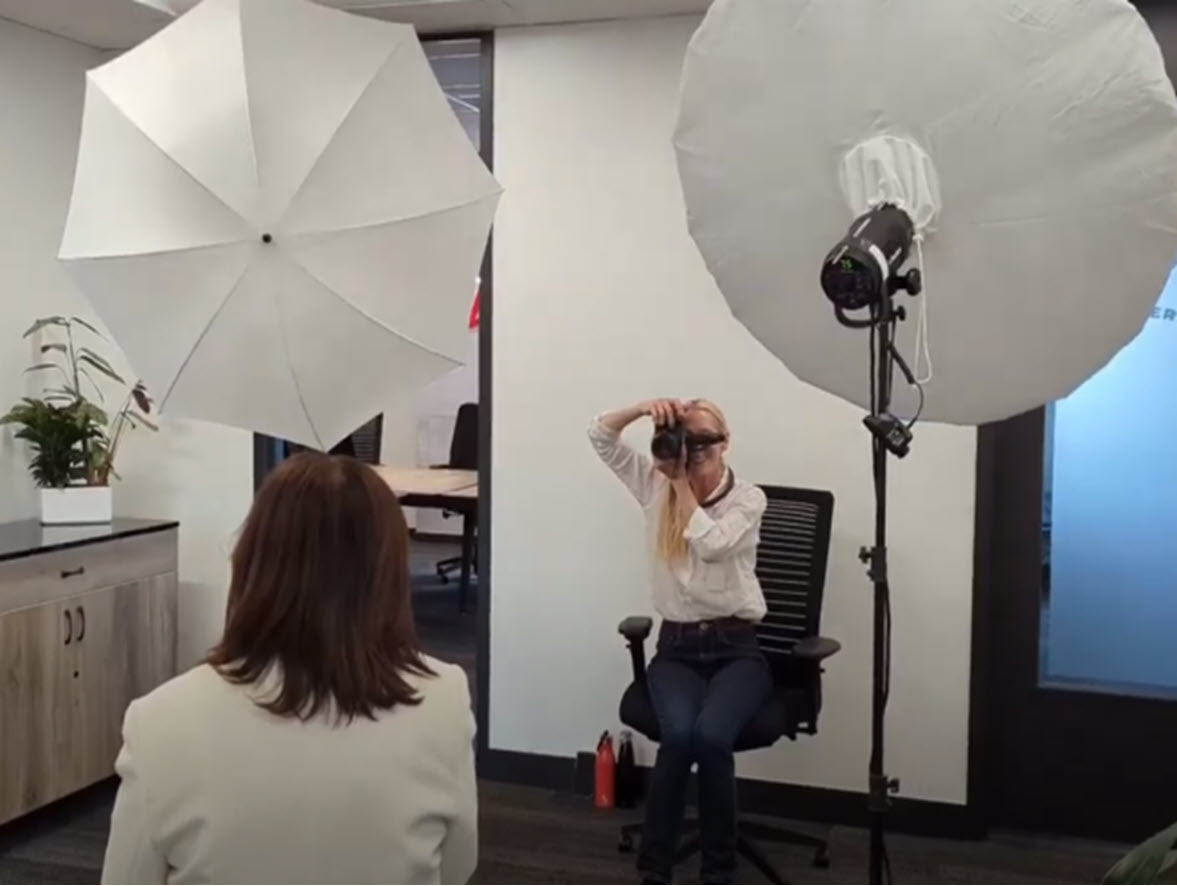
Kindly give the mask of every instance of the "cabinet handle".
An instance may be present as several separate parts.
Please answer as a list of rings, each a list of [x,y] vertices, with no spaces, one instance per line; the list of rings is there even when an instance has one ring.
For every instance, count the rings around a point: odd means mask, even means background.
[[[85,565],[77,567],[76,569],[62,569],[60,575],[63,580],[72,577],[82,575],[85,573]]]
[[[80,622],[79,633],[76,639],[80,643],[84,638],[86,630],[86,623],[84,607],[78,606],[76,611]]]
[[[64,613],[67,627],[67,634],[63,645],[70,645],[72,638],[72,618],[70,610],[66,609]]]

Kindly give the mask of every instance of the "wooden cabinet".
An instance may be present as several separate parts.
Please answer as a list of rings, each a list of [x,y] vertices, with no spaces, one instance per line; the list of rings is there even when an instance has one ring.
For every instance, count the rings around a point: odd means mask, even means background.
[[[121,744],[121,723],[128,704],[176,674],[177,607],[176,536],[174,525],[164,523],[158,529],[96,540],[0,561],[0,823],[110,776]],[[0,527],[0,553],[3,549],[5,527]]]

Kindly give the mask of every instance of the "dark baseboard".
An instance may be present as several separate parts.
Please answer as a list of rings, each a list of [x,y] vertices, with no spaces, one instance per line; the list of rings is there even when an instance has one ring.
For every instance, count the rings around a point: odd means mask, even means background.
[[[739,778],[738,788],[741,809],[747,813],[778,816],[784,819],[863,827],[869,824],[866,795],[862,793]],[[581,764],[574,758],[490,749],[485,752],[479,762],[479,776],[486,780],[585,794],[586,777],[591,779],[591,754],[580,754]],[[887,829],[897,832],[926,836],[961,839],[981,839],[987,834],[984,822],[977,810],[967,806],[897,797],[887,817]]]
[[[479,757],[477,770],[479,778],[500,782],[561,791],[574,792],[576,785],[576,765],[573,758],[491,749],[487,749]]]
[[[452,535],[444,533],[430,533],[420,532],[414,529],[409,532],[411,540],[427,543],[451,543],[459,547],[462,542],[462,538],[461,534]]]

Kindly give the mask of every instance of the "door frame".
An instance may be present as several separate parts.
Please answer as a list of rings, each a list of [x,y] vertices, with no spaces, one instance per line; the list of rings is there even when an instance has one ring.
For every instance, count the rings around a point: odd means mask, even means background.
[[[1039,685],[1039,639],[1042,589],[1042,527],[1045,409],[1038,409],[978,430],[969,773],[969,802],[980,805],[988,825],[1112,840],[1138,841],[1177,820],[1177,804],[1165,788],[1177,782],[1177,755],[1150,736],[1172,736],[1177,728],[1177,701]],[[1081,738],[1094,722],[1104,724],[1094,744]],[[1061,777],[1084,766],[1094,769],[1089,779]],[[1034,775],[1056,767],[1053,777]]]

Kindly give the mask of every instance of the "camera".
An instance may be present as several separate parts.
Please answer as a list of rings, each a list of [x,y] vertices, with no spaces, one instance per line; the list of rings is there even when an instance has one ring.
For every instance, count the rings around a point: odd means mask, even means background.
[[[690,459],[710,446],[722,442],[726,439],[725,435],[713,432],[689,434],[682,424],[657,426],[651,442],[651,452],[655,459],[669,461],[681,459],[684,450]]]

